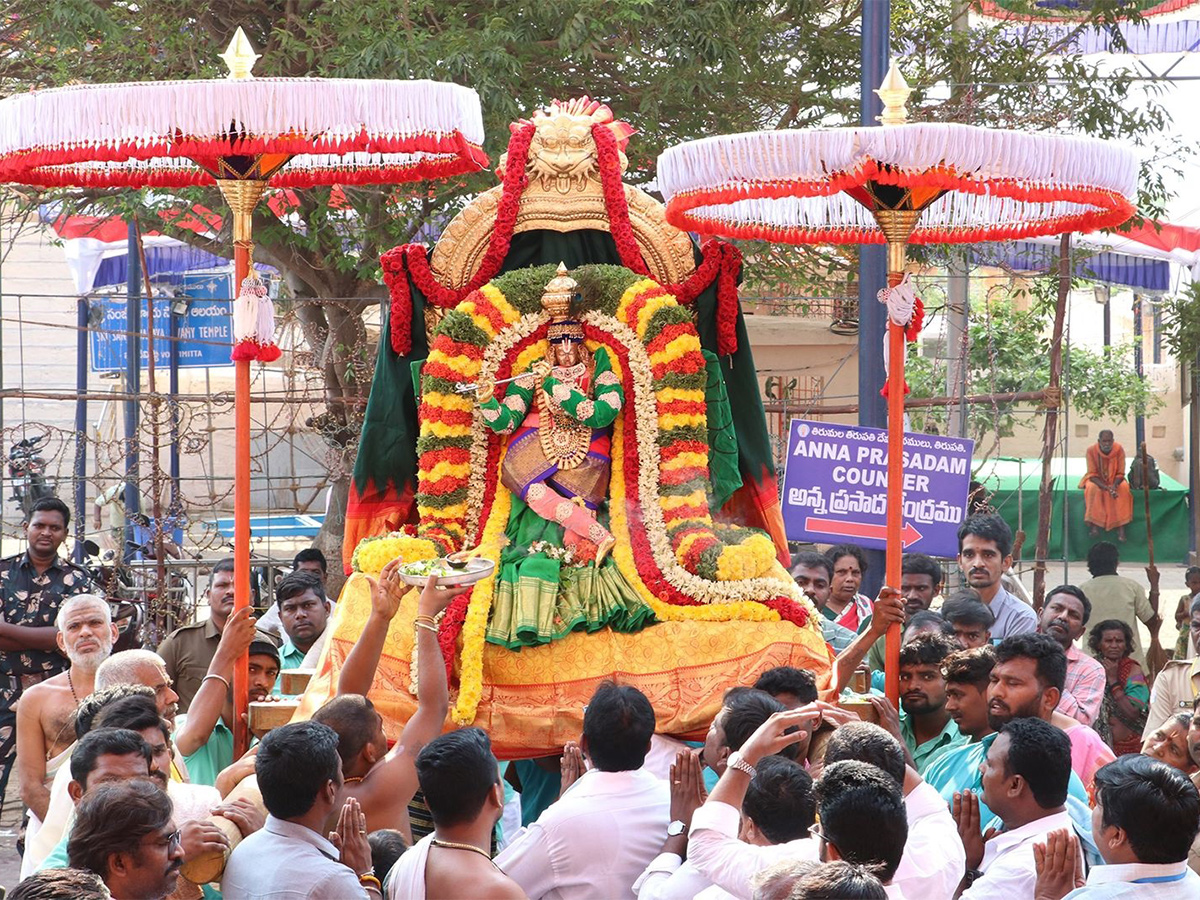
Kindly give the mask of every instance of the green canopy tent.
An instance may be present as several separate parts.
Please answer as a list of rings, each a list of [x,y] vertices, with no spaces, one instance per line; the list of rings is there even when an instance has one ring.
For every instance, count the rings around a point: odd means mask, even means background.
[[[1003,458],[974,462],[975,477],[991,494],[989,502],[1015,531],[1022,527],[1030,537],[1036,532],[1042,461],[1038,458]],[[1066,540],[1068,560],[1085,559],[1090,546],[1101,540],[1116,541],[1115,533],[1103,533],[1093,539],[1084,520],[1084,491],[1079,485],[1086,472],[1086,460],[1082,458],[1055,458],[1051,464],[1053,494],[1048,558],[1063,558],[1063,503],[1067,504]],[[1150,506],[1156,559],[1167,563],[1185,561],[1188,551],[1189,519],[1187,487],[1162,473],[1160,487],[1150,491]],[[1149,560],[1141,491],[1134,490],[1134,518],[1126,529],[1128,541],[1120,545],[1122,559],[1142,561]],[[1028,540],[1022,549],[1020,559],[1033,560],[1034,541]]]

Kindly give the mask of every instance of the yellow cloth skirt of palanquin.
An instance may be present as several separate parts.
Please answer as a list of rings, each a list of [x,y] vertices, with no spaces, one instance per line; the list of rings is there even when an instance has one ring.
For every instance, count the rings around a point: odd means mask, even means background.
[[[606,629],[590,634],[578,631],[552,643],[515,651],[489,643],[485,648],[482,697],[474,724],[488,731],[496,756],[505,759],[535,757],[560,751],[565,742],[580,738],[584,708],[598,684],[611,678],[645,692],[656,712],[658,733],[699,740],[719,710],[724,690],[735,685],[750,685],[766,670],[784,664],[813,671],[819,688],[827,685],[831,659],[819,634],[784,621],[754,622],[679,622],[661,622],[629,635]],[[383,716],[388,740],[395,740],[417,706],[410,688],[410,667],[418,591],[407,593],[391,626],[369,697]],[[338,672],[366,623],[370,612],[369,584],[357,573],[346,582],[329,627],[333,629],[296,717],[307,718],[336,692]]]

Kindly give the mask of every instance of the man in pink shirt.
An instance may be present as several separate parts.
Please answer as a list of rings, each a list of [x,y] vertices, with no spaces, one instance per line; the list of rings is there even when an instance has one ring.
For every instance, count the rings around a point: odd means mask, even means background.
[[[1048,635],[1034,633],[1015,635],[1005,639],[996,648],[997,662],[992,671],[988,692],[988,724],[996,731],[1015,718],[1030,717],[1041,718],[1065,732],[1071,747],[1071,766],[1090,794],[1096,770],[1116,758],[1096,731],[1057,711],[1066,677],[1067,662],[1065,652],[1060,644]]]
[[[1056,710],[1088,727],[1097,719],[1104,694],[1106,679],[1104,668],[1098,661],[1081,652],[1075,643],[1083,633],[1091,615],[1091,604],[1083,592],[1073,585],[1061,585],[1048,592],[1039,620],[1039,632],[1052,638],[1062,646],[1066,654],[1067,666],[1064,685]]]

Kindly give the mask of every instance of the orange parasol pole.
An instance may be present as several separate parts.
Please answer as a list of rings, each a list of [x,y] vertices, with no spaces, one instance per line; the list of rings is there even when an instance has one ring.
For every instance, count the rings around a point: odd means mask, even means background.
[[[887,330],[888,352],[888,429],[885,585],[898,590],[900,585],[903,551],[903,467],[906,334],[905,326],[894,321],[889,313]],[[888,239],[888,288],[896,288],[903,279],[906,262],[906,242],[920,216],[920,209],[876,209],[872,211]],[[899,709],[899,659],[902,631],[901,623],[896,623],[889,628],[885,638],[885,694],[895,707]]]
[[[234,486],[234,547],[235,611],[250,606],[251,580],[249,547],[250,543],[250,436],[251,428],[250,405],[250,360],[236,360],[235,365],[235,453]],[[217,184],[231,209],[233,224],[235,282],[234,291],[236,295],[242,282],[250,273],[253,259],[252,214],[266,187],[266,181],[254,179],[220,179]],[[233,675],[234,717],[233,724],[235,757],[240,757],[249,747],[248,712],[248,653],[243,653],[235,663]]]
[[[903,461],[905,365],[906,341],[903,327],[889,319],[888,326],[889,357],[888,384],[888,447],[886,533],[887,546],[886,551],[885,584],[899,590],[903,549]],[[885,641],[885,693],[895,708],[899,709],[899,660],[901,641],[901,624],[895,623],[888,630]],[[889,264],[888,287],[894,287],[900,283],[903,272],[894,270]],[[889,262],[893,254],[889,246]],[[899,253],[903,257],[903,244]]]

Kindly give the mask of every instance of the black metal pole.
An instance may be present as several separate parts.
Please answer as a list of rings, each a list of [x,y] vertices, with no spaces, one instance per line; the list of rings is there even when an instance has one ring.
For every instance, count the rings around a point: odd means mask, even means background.
[[[137,232],[135,222],[129,221],[127,237],[126,376],[126,392],[133,396],[125,402],[124,421],[126,452],[124,503],[126,520],[125,529],[125,545],[120,556],[125,559],[130,543],[135,540],[134,517],[140,510],[139,482],[140,478],[138,428],[139,430],[139,401],[136,395],[140,392],[141,306],[142,293],[139,255],[137,251]]]
[[[876,296],[887,284],[886,248],[881,245],[861,245],[860,249],[859,272],[858,396],[860,425],[882,428],[887,426],[886,402],[881,393],[885,380],[882,358],[882,346],[887,326],[885,309]],[[862,16],[860,99],[860,123],[864,126],[879,126],[878,118],[882,113],[882,103],[875,91],[882,83],[889,64],[890,0],[864,0]],[[885,552],[877,550],[867,550],[868,567],[860,590],[868,596],[875,596],[884,582]]]
[[[170,450],[169,466],[170,470],[170,497],[168,514],[174,521],[179,516],[181,502],[180,488],[179,420],[178,415],[177,399],[179,392],[179,317],[172,309],[168,317],[169,351],[169,401],[171,405]]]
[[[88,352],[89,304],[85,297],[81,296],[77,300],[77,394],[75,416],[76,443],[74,466],[74,496],[75,542],[73,557],[76,562],[82,562],[84,555],[83,543],[85,538],[87,491],[86,487],[87,467]]]

